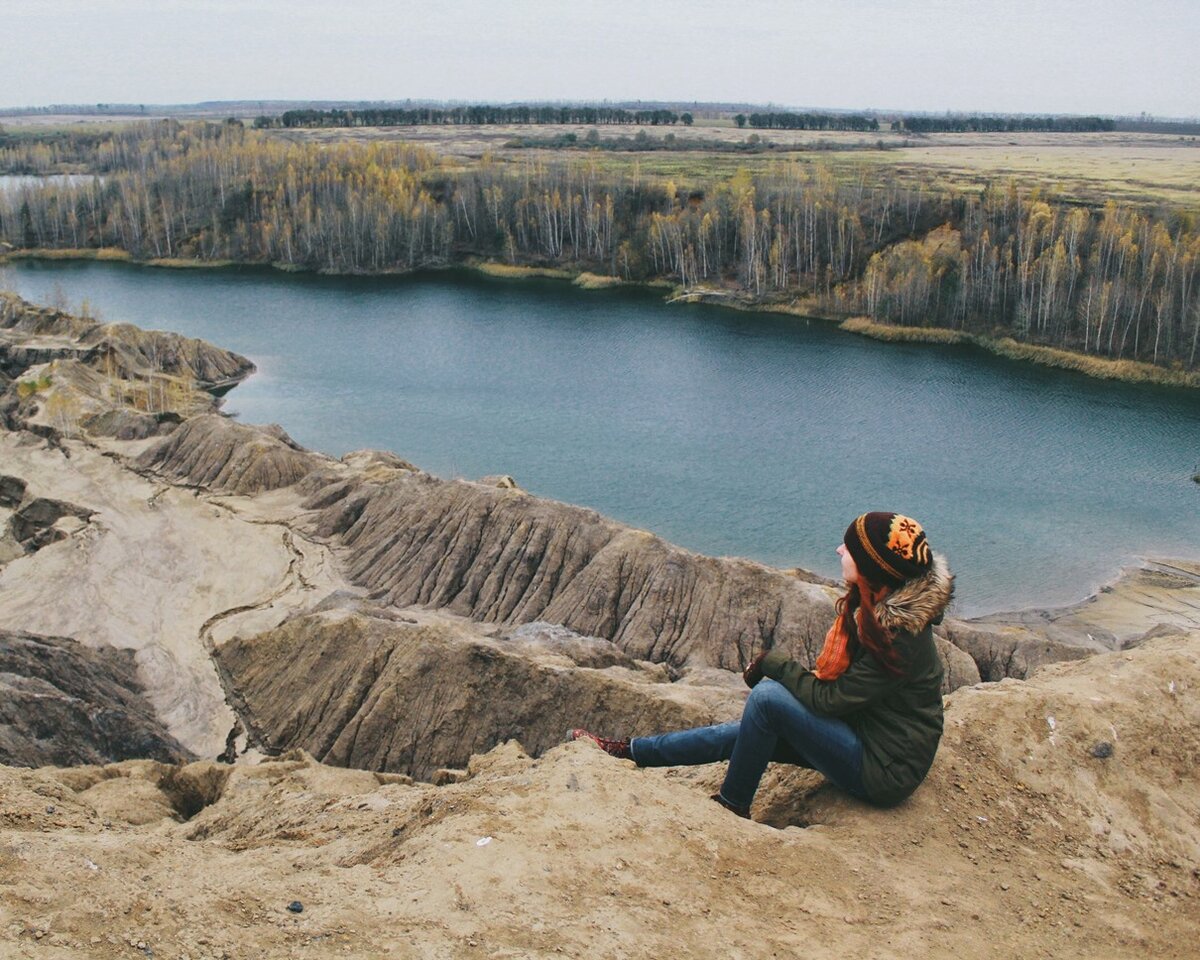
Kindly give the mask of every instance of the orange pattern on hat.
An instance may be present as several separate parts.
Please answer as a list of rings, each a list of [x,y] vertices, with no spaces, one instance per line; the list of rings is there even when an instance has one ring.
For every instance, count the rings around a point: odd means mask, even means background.
[[[921,525],[911,518],[897,514],[892,520],[889,531],[888,549],[907,560],[926,566],[930,565],[930,550]]]

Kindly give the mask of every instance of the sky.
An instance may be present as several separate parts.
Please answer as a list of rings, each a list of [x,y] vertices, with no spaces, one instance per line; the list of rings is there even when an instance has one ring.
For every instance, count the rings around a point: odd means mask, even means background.
[[[79,103],[189,103],[214,100],[459,100],[493,102],[545,100],[652,100],[772,104],[782,107],[1130,115],[1200,117],[1200,0],[721,0],[438,0],[0,0],[0,107]]]

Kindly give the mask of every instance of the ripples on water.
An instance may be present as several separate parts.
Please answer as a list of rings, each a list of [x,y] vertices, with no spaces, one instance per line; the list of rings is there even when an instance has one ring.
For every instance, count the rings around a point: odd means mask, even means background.
[[[501,282],[454,274],[399,280],[298,277],[259,272],[178,272],[108,264],[26,263],[7,267],[8,285],[36,300],[58,287],[73,303],[87,299],[106,318],[185,332],[250,355],[261,372],[229,395],[226,408],[249,422],[280,422],[303,444],[334,454],[365,446],[386,448],[444,477],[510,473],[533,493],[587,505],[703,553],[736,555],[837,575],[836,546],[849,519],[865,509],[897,509],[920,518],[959,575],[958,614],[1067,602],[1085,596],[1137,555],[1200,556],[1200,486],[1189,480],[1200,459],[1200,398],[1194,393],[1107,383],[1004,361],[970,348],[879,343],[843,334],[822,323],[702,307],[668,307],[644,292],[583,292],[553,281]]]

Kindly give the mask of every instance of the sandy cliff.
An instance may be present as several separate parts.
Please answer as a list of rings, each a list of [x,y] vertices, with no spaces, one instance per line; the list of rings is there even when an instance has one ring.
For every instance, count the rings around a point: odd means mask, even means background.
[[[755,805],[759,824],[734,818],[706,798],[722,771],[713,767],[686,777],[613,759],[583,743],[560,746],[533,760],[512,742],[472,759],[466,779],[438,787],[391,775],[327,767],[297,753],[255,766],[129,762],[110,766],[24,771],[0,767],[0,887],[5,891],[0,942],[8,955],[227,957],[791,957],[1192,957],[1200,908],[1200,798],[1192,777],[1200,752],[1200,633],[1151,640],[1139,649],[1046,668],[1031,681],[959,689],[950,698],[945,739],[928,781],[908,803],[890,811],[871,810],[796,770],[771,771]]]

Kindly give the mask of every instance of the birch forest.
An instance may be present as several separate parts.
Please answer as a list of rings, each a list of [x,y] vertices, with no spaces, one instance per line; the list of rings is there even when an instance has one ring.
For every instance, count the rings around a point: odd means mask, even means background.
[[[829,316],[865,315],[884,323],[952,328],[1110,357],[1196,370],[1200,337],[1200,238],[1194,213],[1174,208],[1070,204],[1002,182],[969,193],[890,175],[882,168],[831,167],[806,158],[777,160],[757,172],[679,182],[638,175],[637,169],[605,169],[593,158],[450,161],[425,148],[397,143],[297,143],[239,124],[162,122],[48,142],[0,136],[0,173],[47,173],[68,162],[95,175],[0,193],[0,241],[14,249],[118,248],[138,260],[187,259],[267,264],[340,273],[394,272],[446,266],[474,258],[596,272],[631,281],[669,280],[685,289],[722,290],[759,303],[795,303]]]

